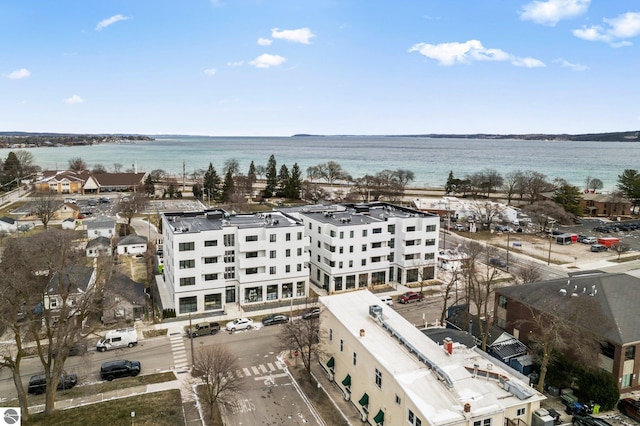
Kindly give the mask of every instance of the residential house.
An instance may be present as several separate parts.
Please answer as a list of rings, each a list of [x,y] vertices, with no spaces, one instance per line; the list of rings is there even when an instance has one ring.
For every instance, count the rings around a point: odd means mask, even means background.
[[[373,425],[409,425],[492,426],[532,424],[532,416],[546,397],[529,386],[526,378],[507,368],[481,351],[446,339],[440,345],[430,339],[393,309],[382,303],[373,293],[363,290],[320,297],[321,365],[329,378],[363,421]]]
[[[85,220],[84,223],[86,227],[87,231],[87,238],[92,239],[102,236],[102,237],[113,238],[116,234],[116,221],[109,217],[103,216],[99,216],[91,220]]]
[[[113,254],[113,250],[111,240],[110,238],[102,236],[98,236],[98,237],[91,239],[87,244],[85,249],[87,257],[91,257],[112,256]]]
[[[118,192],[135,191],[144,181],[147,173],[92,173],[88,171],[75,171],[69,170],[59,171],[44,171],[42,178],[34,183],[35,191],[44,192],[51,192],[61,194],[68,194],[77,193],[81,194],[94,193],[110,192],[114,191]]]
[[[34,183],[35,190],[38,192],[52,192],[62,194],[83,193],[83,186],[89,175],[88,171],[79,172],[70,170],[56,171],[44,171],[42,178]]]
[[[637,308],[640,304],[640,279],[632,275],[620,273],[605,273],[598,271],[587,271],[579,274],[573,274],[569,279],[563,278],[517,286],[502,287],[496,290],[495,316],[498,326],[527,344],[530,337],[538,332],[536,321],[532,320],[533,316],[543,313],[560,321],[568,321],[571,326],[580,331],[593,336],[596,340],[600,341],[599,368],[609,372],[614,376],[619,385],[621,393],[640,390],[640,318],[637,313]],[[571,353],[567,350],[566,354],[571,358]]]
[[[309,253],[310,257],[310,279],[312,283],[330,293],[397,282],[401,284],[407,284],[430,280],[436,277],[436,254],[438,250],[439,219],[438,215],[381,202],[345,204],[330,207],[316,206],[307,207],[299,209],[299,216],[303,223],[305,233],[310,239]]]
[[[82,299],[92,291],[94,287],[96,279],[96,273],[95,268],[78,265],[76,265],[61,273],[54,273],[51,279],[44,300],[44,309],[55,311],[60,308],[65,303],[69,306],[80,304]]]
[[[83,187],[83,193],[123,192],[135,192],[144,182],[147,173],[92,173],[87,179]]]
[[[607,194],[587,192],[583,194],[580,204],[583,211],[586,216],[595,217],[609,217],[630,216],[632,205],[631,201],[616,194]]]
[[[78,205],[74,203],[61,203],[55,210],[53,216],[54,220],[77,219],[80,213],[80,209]]]
[[[135,235],[128,235],[121,238],[117,243],[116,251],[118,255],[135,255],[144,254],[147,250],[147,238],[143,236]]]
[[[62,221],[61,225],[62,229],[67,230],[74,230],[76,229],[78,220],[74,218],[67,218]]]
[[[158,285],[162,307],[175,309],[177,315],[223,311],[228,304],[238,304],[242,306],[262,306],[303,299],[308,296],[309,273],[306,265],[309,259],[308,238],[304,236],[304,227],[301,221],[289,215],[279,212],[232,215],[220,209],[195,212],[167,213],[162,215],[163,245],[163,273]]]
[[[18,230],[17,222],[16,220],[12,218],[7,216],[2,216],[4,217],[0,217],[0,232],[7,233],[14,233]]]

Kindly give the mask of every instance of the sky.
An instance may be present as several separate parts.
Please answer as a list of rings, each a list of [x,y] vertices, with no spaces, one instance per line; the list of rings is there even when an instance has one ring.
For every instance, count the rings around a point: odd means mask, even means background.
[[[451,134],[595,133],[640,130],[640,0],[139,0],[1,0],[0,5],[0,131],[163,134],[226,136],[288,136],[301,133],[334,135]]]

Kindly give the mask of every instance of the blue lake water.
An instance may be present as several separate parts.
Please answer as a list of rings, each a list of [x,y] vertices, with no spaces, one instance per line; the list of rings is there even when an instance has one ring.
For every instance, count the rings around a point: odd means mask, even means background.
[[[152,141],[129,144],[104,144],[88,146],[49,148],[29,148],[36,163],[44,169],[66,169],[70,158],[81,157],[90,167],[100,163],[110,171],[115,163],[119,163],[126,169],[136,165],[139,172],[162,169],[171,174],[181,175],[184,163],[187,175],[198,169],[206,169],[211,162],[220,175],[226,159],[238,160],[242,172],[246,173],[252,159],[256,165],[265,165],[271,153],[275,156],[278,170],[283,163],[290,169],[297,162],[304,176],[308,167],[331,161],[339,163],[345,171],[355,178],[385,170],[407,169],[414,172],[416,180],[409,186],[430,187],[443,187],[450,170],[459,178],[486,168],[496,169],[502,174],[515,170],[532,170],[545,174],[550,181],[559,176],[582,189],[587,176],[600,179],[606,192],[615,189],[618,176],[626,169],[640,169],[640,142],[604,142],[536,141],[477,139],[439,139],[404,137],[353,136],[299,137],[228,137],[164,136]],[[5,158],[10,150],[2,148],[0,155]]]

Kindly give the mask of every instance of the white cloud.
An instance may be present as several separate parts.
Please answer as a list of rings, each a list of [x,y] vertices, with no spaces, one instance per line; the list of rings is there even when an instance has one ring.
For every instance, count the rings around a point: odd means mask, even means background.
[[[131,18],[126,16],[119,14],[103,20],[98,23],[95,29],[96,31],[100,31],[105,28],[117,22],[130,19]]]
[[[218,71],[214,68],[204,69],[204,73],[209,76],[214,76],[217,72]]]
[[[292,30],[283,30],[281,31],[277,28],[273,28],[271,36],[276,39],[281,39],[293,42],[296,42],[304,44],[310,44],[310,39],[316,36],[307,28],[303,28]]]
[[[257,68],[269,68],[273,66],[277,66],[280,65],[286,61],[286,58],[278,55],[262,54],[249,63]]]
[[[555,26],[560,20],[572,18],[581,15],[586,12],[590,4],[591,0],[549,0],[545,1],[534,1],[523,6],[520,16],[521,20],[529,20],[542,25]]]
[[[16,70],[7,75],[7,78],[14,80],[26,78],[30,76],[31,75],[30,71],[24,68],[23,68]]]
[[[589,68],[585,65],[579,64],[575,64],[567,61],[561,58],[557,58],[554,62],[559,63],[561,67],[566,68],[568,68],[574,71],[584,71],[588,69]]]
[[[273,41],[270,39],[260,37],[257,41],[257,44],[262,46],[266,46],[271,45]]]
[[[605,25],[601,25],[583,26],[582,28],[573,30],[574,36],[589,41],[599,41],[607,43],[614,47],[628,46],[633,44],[626,39],[640,36],[640,12],[628,12],[613,18],[603,18]]]
[[[449,66],[453,65],[457,63],[469,64],[475,61],[510,61],[513,65],[532,68],[545,66],[543,62],[533,58],[519,58],[500,49],[493,48],[489,49],[485,48],[479,40],[470,40],[463,43],[455,42],[437,44],[417,43],[410,48],[408,52],[418,52],[426,57],[437,61],[440,65]]]
[[[232,67],[238,67],[243,65],[244,63],[244,61],[240,60],[241,61],[229,62],[228,61],[227,66]]]
[[[84,101],[81,97],[77,95],[74,95],[69,98],[65,99],[64,102],[68,104],[76,104],[83,103]]]

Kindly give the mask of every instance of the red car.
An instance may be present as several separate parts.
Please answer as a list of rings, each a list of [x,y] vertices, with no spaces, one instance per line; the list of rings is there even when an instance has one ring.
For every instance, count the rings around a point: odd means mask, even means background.
[[[637,421],[640,421],[640,401],[636,400],[632,398],[625,398],[620,400],[618,404],[618,408],[621,413]]]
[[[398,297],[398,302],[402,304],[410,303],[412,302],[421,301],[424,299],[424,295],[422,293],[414,292],[406,292]]]

